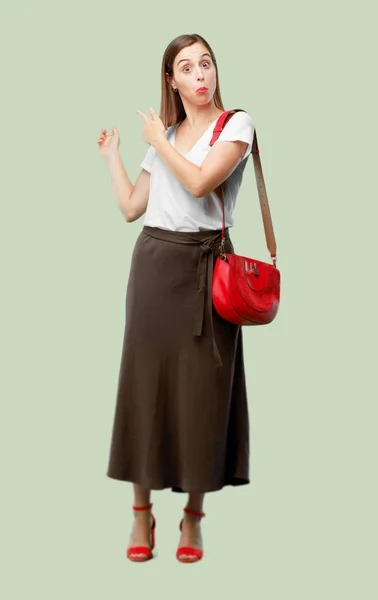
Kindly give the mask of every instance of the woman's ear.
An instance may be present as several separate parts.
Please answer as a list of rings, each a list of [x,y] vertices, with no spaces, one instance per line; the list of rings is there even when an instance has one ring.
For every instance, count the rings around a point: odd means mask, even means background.
[[[170,78],[168,73],[164,74],[166,75],[166,80],[168,83],[168,85],[175,87],[173,79],[172,80],[171,82],[171,78]]]

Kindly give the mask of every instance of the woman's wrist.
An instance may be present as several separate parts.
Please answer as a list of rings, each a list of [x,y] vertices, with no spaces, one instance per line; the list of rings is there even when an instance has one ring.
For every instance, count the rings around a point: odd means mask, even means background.
[[[116,162],[120,159],[120,155],[118,151],[118,150],[116,151],[112,151],[114,152],[107,154],[109,155],[104,155],[105,162],[108,164],[110,164]]]

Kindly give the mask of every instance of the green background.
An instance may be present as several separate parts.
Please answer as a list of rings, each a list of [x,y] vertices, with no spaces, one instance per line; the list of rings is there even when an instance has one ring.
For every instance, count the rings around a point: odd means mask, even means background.
[[[376,18],[372,3],[315,2],[163,3],[91,2],[15,2],[1,4],[2,96],[1,191],[1,455],[2,557],[1,596],[7,599],[91,599],[157,596],[188,599],[236,594],[259,600],[376,599],[377,480],[377,346],[375,241],[377,217]],[[124,322],[124,301],[132,250],[144,218],[127,225],[118,209],[97,140],[102,128],[118,127],[121,139],[120,152],[129,176],[134,183],[147,147],[141,136],[143,122],[136,110],[160,109],[160,72],[162,53],[174,36],[197,32],[210,42],[218,61],[221,90],[226,109],[243,107],[254,118],[277,244],[282,300],[276,320],[267,327],[243,329],[251,426],[250,485],[206,495],[203,520],[204,560],[196,565],[181,565],[174,559],[185,497],[167,490],[152,493],[157,524],[157,558],[144,566],[132,564],[124,557],[132,521],[132,486],[106,477]],[[252,159],[248,161],[234,215],[236,224],[231,232],[236,252],[269,261],[261,217]]]

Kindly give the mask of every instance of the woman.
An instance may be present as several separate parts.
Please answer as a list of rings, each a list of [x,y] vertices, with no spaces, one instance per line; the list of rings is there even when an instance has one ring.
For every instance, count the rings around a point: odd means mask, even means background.
[[[212,49],[200,35],[180,35],[168,45],[162,60],[162,99],[160,117],[151,107],[149,116],[137,110],[144,122],[143,137],[150,146],[142,163],[142,170],[134,186],[127,176],[118,153],[119,137],[116,127],[110,134],[104,129],[97,142],[109,168],[115,195],[127,222],[133,222],[146,212],[144,226],[134,248],[126,296],[126,321],[108,471],[109,478],[132,482],[134,489],[134,520],[127,556],[132,560],[146,560],[152,557],[156,521],[151,511],[151,490],[170,488],[174,491],[189,494],[180,525],[181,535],[176,555],[181,562],[194,562],[203,556],[200,525],[205,493],[218,490],[227,485],[249,484],[249,426],[241,328],[222,319],[208,302],[211,289],[212,270],[219,252],[222,222],[222,208],[216,189],[222,184],[225,206],[226,252],[235,253],[228,231],[233,224],[232,213],[253,139],[254,129],[250,115],[242,111],[233,114],[213,147],[209,146],[215,124],[224,110],[220,94],[217,64]]]

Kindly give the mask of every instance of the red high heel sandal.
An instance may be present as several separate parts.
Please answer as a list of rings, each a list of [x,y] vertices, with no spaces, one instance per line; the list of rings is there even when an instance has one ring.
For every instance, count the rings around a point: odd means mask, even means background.
[[[181,547],[177,549],[176,556],[179,561],[189,563],[196,562],[203,557],[203,550],[201,549],[189,547]],[[201,518],[205,516],[205,513],[192,511],[184,507],[184,512],[188,513]],[[183,519],[182,519],[179,527],[181,532],[182,530]],[[184,554],[188,556],[186,558],[182,558]]]
[[[150,547],[144,546],[129,546],[127,550],[127,558],[133,561],[140,562],[146,561],[153,558],[152,550],[154,549],[155,545],[155,532],[156,522],[155,518],[151,512],[151,514],[153,521],[151,528],[150,533],[151,538]],[[153,507],[152,503],[147,506],[141,507],[133,506],[133,510],[149,510]],[[134,556],[132,555],[142,554],[142,556]]]

